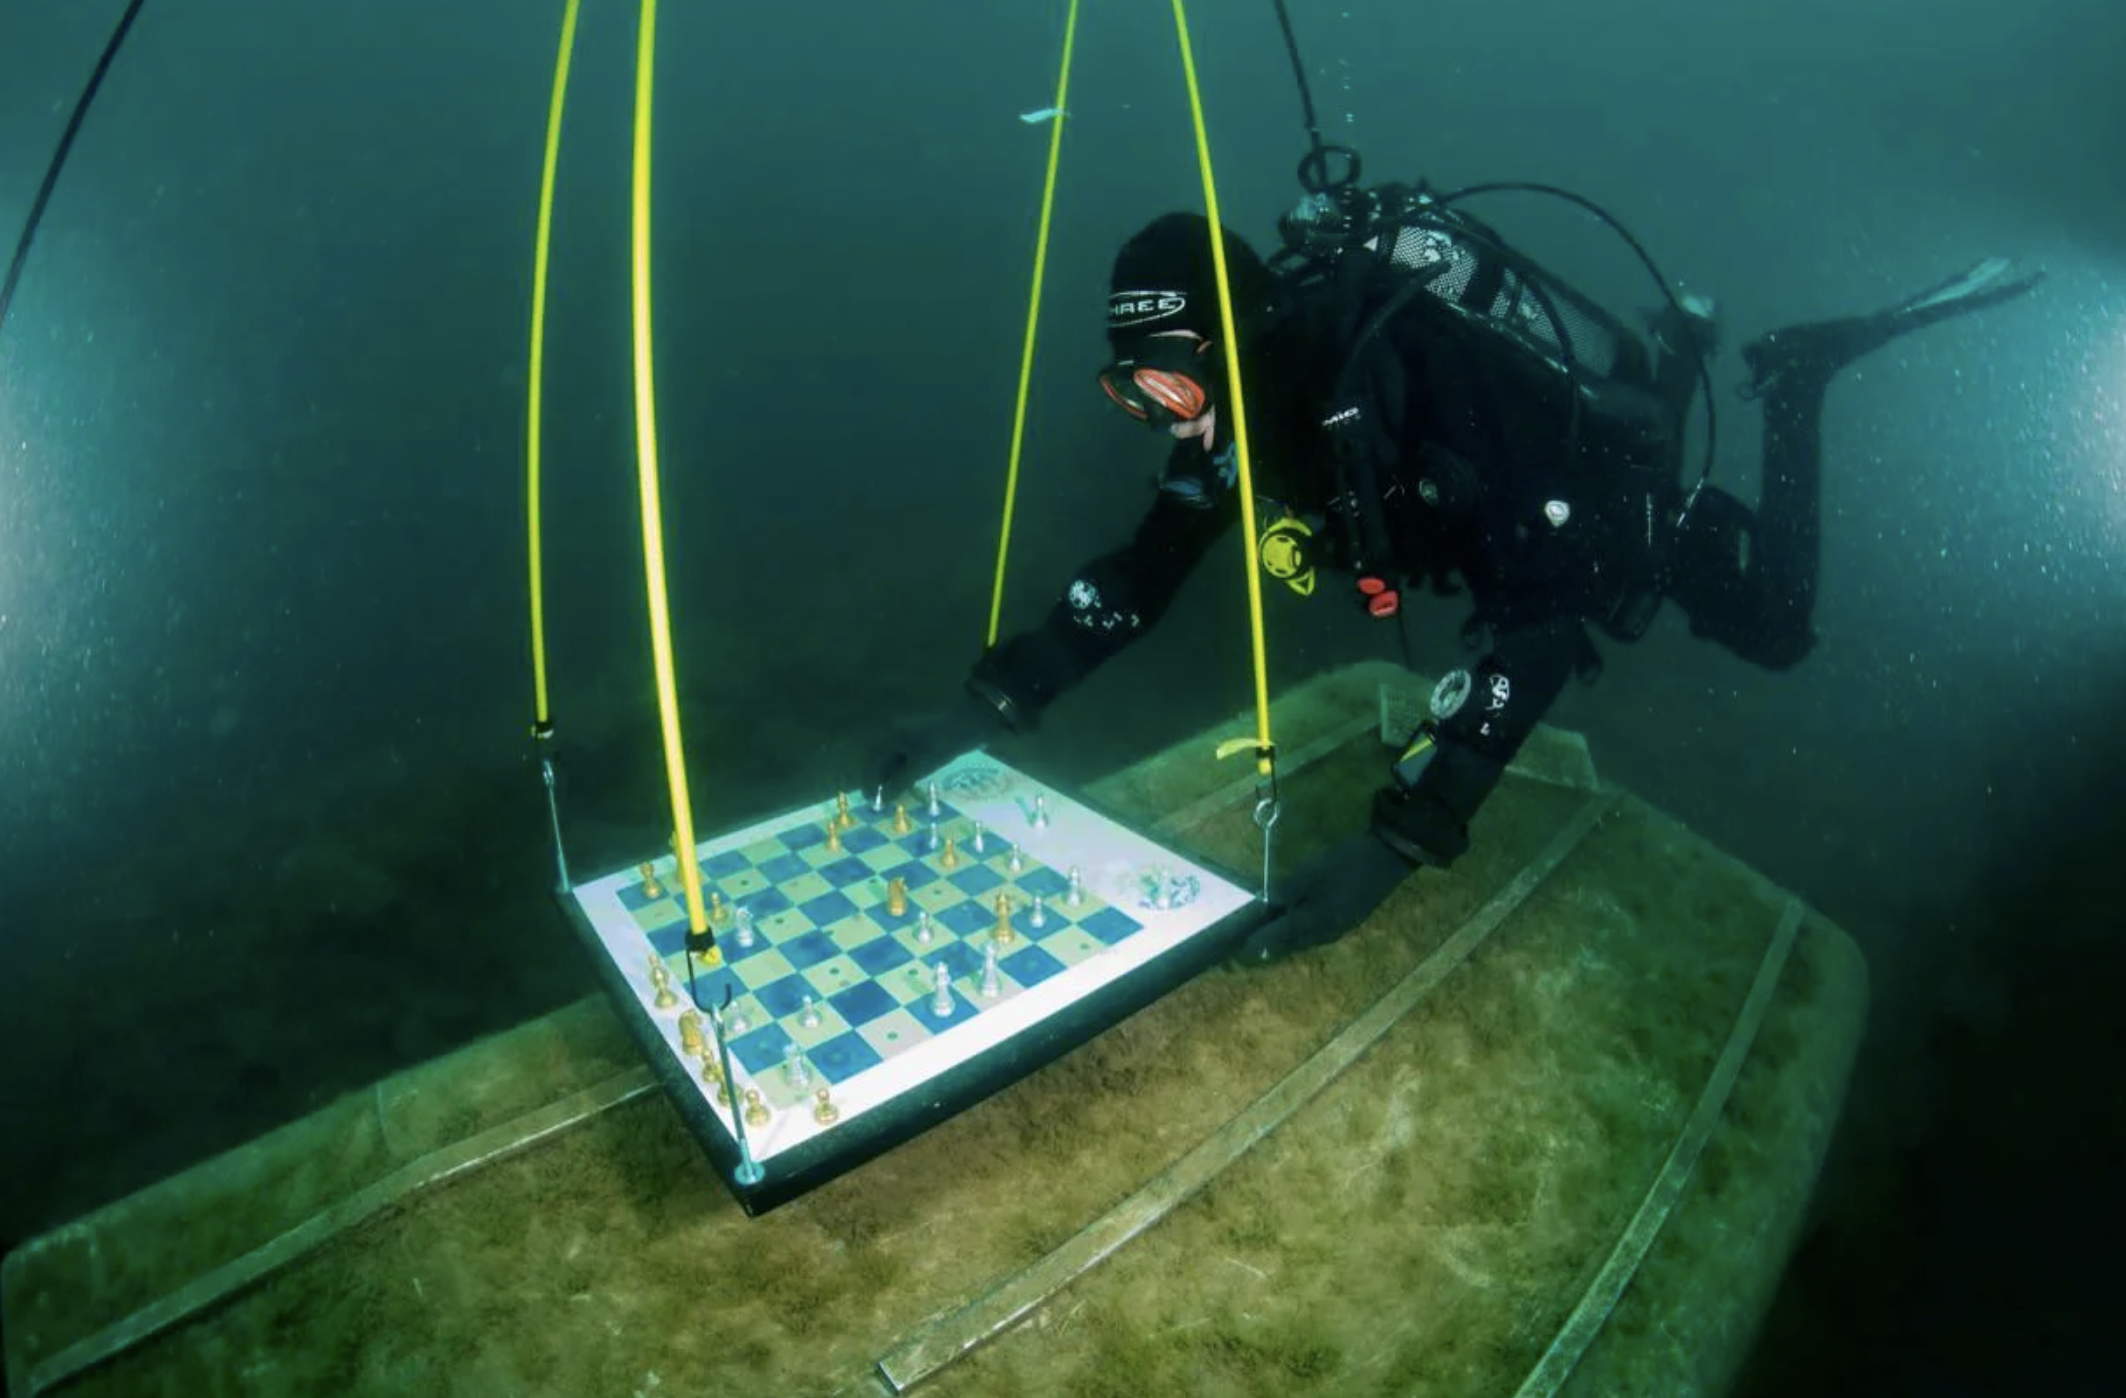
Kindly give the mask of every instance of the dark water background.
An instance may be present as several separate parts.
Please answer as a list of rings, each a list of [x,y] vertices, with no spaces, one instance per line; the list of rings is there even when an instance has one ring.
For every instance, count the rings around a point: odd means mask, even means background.
[[[375,1078],[588,991],[589,971],[542,906],[542,809],[524,754],[523,409],[532,218],[558,5],[150,3],[82,135],[0,345],[0,1248]],[[1363,147],[1374,176],[1554,180],[1614,209],[1684,285],[1720,296],[1730,346],[1777,323],[1876,306],[1989,253],[2017,253],[2050,270],[2042,297],[1893,347],[1841,382],[1829,406],[1823,645],[1801,671],[1769,677],[1689,640],[1673,617],[1554,716],[1589,733],[1604,769],[1828,911],[1861,940],[1876,976],[1872,1032],[1814,1225],[1752,1365],[1751,1392],[2095,1392],[2117,1222],[2120,776],[2126,775],[2126,185],[2118,178],[2126,8],[2103,0],[1704,4],[1519,0],[1474,9],[1295,0],[1325,125]],[[658,383],[681,678],[706,824],[852,782],[867,733],[947,692],[981,640],[1046,133],[1015,118],[1050,101],[1061,6],[829,3],[803,9],[664,6],[655,169]],[[632,484],[626,245],[632,6],[585,14],[562,167],[549,363],[548,492],[556,696],[585,860],[624,858],[659,826]],[[1151,215],[1200,202],[1167,7],[1092,5],[1082,29],[1008,615],[1030,622],[1071,566],[1130,527],[1160,453],[1088,392],[1111,249]],[[1026,760],[1065,778],[1100,772],[1247,703],[1236,546],[1214,558],[1152,643],[1063,703]],[[1262,241],[1290,197],[1302,137],[1267,2],[1198,6],[1196,36],[1227,218]],[[120,1],[15,3],[0,13],[0,227],[11,239]],[[1648,304],[1640,274],[1602,230],[1564,208],[1504,199],[1483,210],[1530,250],[1614,305]],[[1394,648],[1358,617],[1272,600],[1278,678]],[[1758,425],[1720,363],[1721,480],[1751,493]],[[1453,664],[1454,610],[1420,618],[1420,665]]]

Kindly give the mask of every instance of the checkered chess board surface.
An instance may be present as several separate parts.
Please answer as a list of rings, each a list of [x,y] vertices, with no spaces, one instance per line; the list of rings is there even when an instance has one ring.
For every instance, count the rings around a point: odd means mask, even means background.
[[[573,892],[602,944],[728,1131],[733,1127],[702,1053],[690,1053],[678,1021],[690,1010],[721,1009],[739,1101],[757,1104],[747,1132],[755,1158],[765,1159],[878,1105],[1039,1023],[1243,906],[1250,895],[1227,880],[990,758],[975,753],[939,771],[935,804],[918,796],[906,801],[907,830],[898,829],[894,805],[850,795],[848,820],[828,839],[838,803],[830,799],[698,844],[703,896],[720,904],[714,960],[686,951],[687,911],[675,861],[669,857],[583,885]],[[735,924],[739,908],[751,915],[752,944],[743,946]],[[658,1006],[657,966],[674,1003]],[[994,980],[984,975],[987,947],[996,945]],[[906,906],[894,912],[890,890],[899,880]],[[822,1088],[833,1112],[819,1111]]]

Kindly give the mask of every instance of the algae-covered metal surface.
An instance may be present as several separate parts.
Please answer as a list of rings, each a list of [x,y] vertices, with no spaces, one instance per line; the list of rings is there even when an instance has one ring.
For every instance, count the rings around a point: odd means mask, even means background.
[[[749,1220],[726,1193],[601,1002],[592,1000],[398,1079],[32,1244],[7,1261],[5,1301],[11,1377],[71,1393],[837,1394],[913,1391],[973,1395],[1717,1393],[1740,1362],[1787,1255],[1827,1142],[1865,1014],[1866,970],[1844,934],[1630,795],[1576,785],[1575,747],[1553,737],[1483,812],[1475,848],[1450,874],[1420,873],[1352,938],[1270,969],[1216,969],[982,1105],[770,1215]],[[1275,854],[1285,867],[1359,824],[1380,769],[1380,687],[1417,683],[1388,666],[1355,666],[1281,698],[1276,722],[1288,769]],[[1088,793],[1187,848],[1235,868],[1260,860],[1250,784],[1210,757],[1218,732],[1194,737]]]

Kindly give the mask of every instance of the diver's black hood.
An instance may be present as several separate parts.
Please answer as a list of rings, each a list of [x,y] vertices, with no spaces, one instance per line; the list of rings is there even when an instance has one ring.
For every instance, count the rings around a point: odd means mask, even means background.
[[[1107,334],[1117,359],[1131,357],[1147,337],[1165,332],[1190,331],[1208,340],[1219,340],[1221,326],[1218,293],[1208,220],[1200,213],[1179,212],[1163,215],[1130,238],[1120,249],[1112,268]],[[1275,317],[1280,280],[1245,241],[1228,228],[1222,230],[1237,329],[1244,352],[1253,333]]]

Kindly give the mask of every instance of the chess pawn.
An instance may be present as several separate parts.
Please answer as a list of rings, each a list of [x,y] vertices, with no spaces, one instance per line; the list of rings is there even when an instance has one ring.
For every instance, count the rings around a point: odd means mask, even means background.
[[[837,1107],[831,1101],[829,1088],[821,1087],[815,1092],[814,1120],[821,1125],[831,1125],[839,1119],[840,1113]]]
[[[894,833],[904,835],[912,832],[913,826],[906,803],[896,803],[892,827]]]
[[[769,1110],[763,1101],[761,1091],[756,1088],[748,1088],[745,1093],[744,1121],[748,1126],[757,1128],[767,1125],[770,1118]]]
[[[1046,828],[1049,824],[1049,817],[1044,794],[1036,793],[1033,799],[1033,807],[1031,817],[1031,824],[1036,828]]]
[[[1068,873],[1068,887],[1066,893],[1066,903],[1073,907],[1082,905],[1084,898],[1082,875],[1078,866],[1071,866]]]
[[[752,914],[750,909],[740,905],[735,914],[736,929],[734,934],[737,946],[742,949],[750,949],[756,944],[757,938]]]
[[[826,839],[826,847],[829,853],[840,854],[843,850],[840,833],[841,827],[835,818],[831,818],[827,821],[825,829]]]
[[[850,807],[850,801],[846,792],[836,794],[836,810],[833,823],[839,830],[853,827],[856,822]]]
[[[927,944],[933,939],[934,933],[930,913],[926,908],[919,911],[915,933],[916,939],[919,943]]]
[[[944,962],[937,962],[933,969],[933,992],[932,1013],[941,1018],[953,1014],[954,1006],[950,984],[950,971]]]
[[[707,915],[711,928],[720,927],[728,923],[730,916],[730,908],[719,891],[711,891],[708,900]]]
[[[1001,994],[1001,987],[998,964],[998,944],[994,940],[985,947],[984,964],[980,986],[980,993],[986,998],[995,999]]]
[[[657,1009],[670,1009],[679,1003],[671,988],[669,972],[660,958],[653,956],[650,961],[649,977],[654,991],[654,1004]]]
[[[643,881],[642,891],[645,898],[654,899],[662,897],[664,891],[655,874],[654,865],[649,862],[643,862],[638,869]]]
[[[942,867],[949,869],[958,867],[961,862],[960,856],[958,852],[956,839],[949,837],[945,840],[942,856],[940,860]]]
[[[792,1042],[785,1044],[783,1052],[785,1073],[791,1086],[801,1090],[809,1085],[811,1078],[810,1071],[800,1046]]]
[[[1048,922],[1048,918],[1045,908],[1045,901],[1042,895],[1037,895],[1033,898],[1029,918],[1030,925],[1036,928],[1044,928]]]
[[[1018,845],[1014,842],[1010,847],[1007,863],[1009,872],[1015,875],[1024,871],[1024,858]]]
[[[927,784],[927,812],[934,821],[942,814],[942,810],[939,784],[933,780]]]
[[[981,822],[974,822],[970,844],[975,853],[980,854],[986,852],[986,840],[984,827]]]
[[[713,1086],[715,1103],[720,1106],[728,1106],[730,1102],[728,1083],[723,1075],[718,1057],[714,1052],[703,1054],[700,1076],[702,1082]]]

